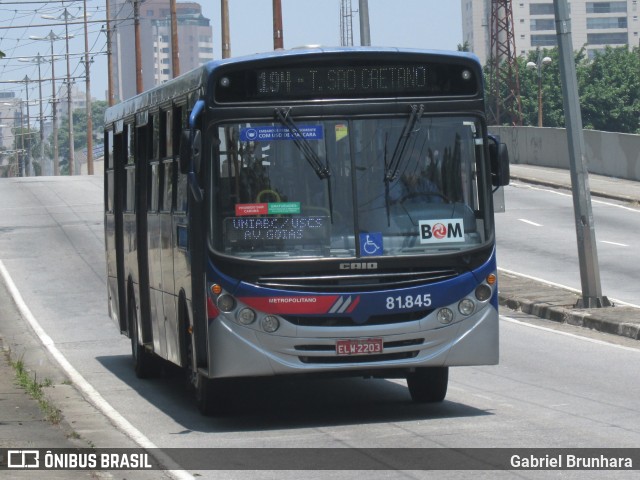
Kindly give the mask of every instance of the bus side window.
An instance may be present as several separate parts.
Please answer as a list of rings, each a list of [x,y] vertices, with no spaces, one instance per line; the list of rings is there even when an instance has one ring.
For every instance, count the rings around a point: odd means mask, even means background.
[[[159,114],[156,112],[150,116],[151,128],[151,135],[149,140],[151,144],[150,149],[152,154],[149,160],[149,166],[146,170],[147,174],[146,180],[147,184],[146,193],[147,191],[147,212],[156,212],[158,207],[157,200],[157,187],[154,191],[154,181],[157,177],[157,171],[154,176],[154,165],[157,165],[160,153],[160,127]]]
[[[125,130],[126,142],[125,146],[126,150],[125,155],[127,162],[126,167],[125,165],[126,173],[125,212],[131,213],[135,212],[135,147],[134,134],[135,130],[133,124],[125,124]]]
[[[164,152],[161,146],[161,151],[162,157],[173,157],[173,136],[172,132],[173,128],[173,114],[172,110],[166,110],[163,115],[165,119],[164,122],[163,129],[161,126],[161,145],[164,145]]]
[[[105,167],[107,178],[107,187],[105,191],[105,204],[107,213],[113,213],[114,203],[114,170],[113,147],[113,130],[110,129],[105,132]]]
[[[178,168],[175,168],[176,184],[175,211],[179,213],[185,213],[187,209],[187,176],[181,173]],[[182,129],[188,128],[188,123],[189,111],[185,108],[181,108],[181,122],[178,124],[176,132],[176,145],[178,146],[176,150],[179,154],[180,150],[180,137]]]
[[[164,171],[164,182],[162,195],[163,201],[162,207],[162,211],[167,212],[171,212],[173,207],[174,190],[173,186],[174,182],[174,161],[172,159],[163,161]]]
[[[159,169],[159,162],[155,161],[151,163],[151,167],[149,170],[149,177],[150,189],[149,187],[150,196],[148,204],[148,210],[150,213],[154,213],[158,212],[159,206],[159,184],[160,180]]]

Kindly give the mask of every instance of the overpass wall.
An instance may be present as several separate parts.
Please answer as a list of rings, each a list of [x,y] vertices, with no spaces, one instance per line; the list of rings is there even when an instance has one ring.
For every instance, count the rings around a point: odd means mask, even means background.
[[[493,126],[488,129],[493,134],[500,135],[502,141],[508,145],[511,164],[526,164],[557,168],[569,169],[569,154],[566,130],[561,128],[517,127]],[[591,173],[636,181],[640,181],[640,135],[626,134],[589,130],[584,130],[585,150],[587,169]]]

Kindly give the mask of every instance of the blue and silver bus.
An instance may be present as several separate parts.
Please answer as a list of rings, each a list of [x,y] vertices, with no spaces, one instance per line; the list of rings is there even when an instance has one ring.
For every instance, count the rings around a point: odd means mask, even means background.
[[[214,61],[108,109],[105,120],[105,228],[109,310],[122,333],[130,337],[135,370],[140,378],[154,374],[160,357],[183,368],[203,414],[214,414],[225,408],[232,379],[281,375],[322,374],[405,379],[414,402],[440,402],[445,398],[450,366],[485,365],[498,363],[498,301],[492,192],[510,180],[506,148],[487,132],[481,65],[471,53],[368,48],[303,48]]]

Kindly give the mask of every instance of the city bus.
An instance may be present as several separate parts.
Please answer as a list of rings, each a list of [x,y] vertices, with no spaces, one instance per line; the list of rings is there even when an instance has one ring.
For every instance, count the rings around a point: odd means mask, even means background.
[[[105,116],[105,236],[109,313],[123,334],[130,337],[134,368],[138,378],[154,375],[165,360],[183,369],[201,412],[207,416],[226,410],[236,380],[270,376],[323,375],[405,379],[414,402],[442,402],[446,396],[450,366],[488,365],[498,363],[498,312],[493,193],[510,180],[507,148],[487,132],[482,71],[476,56],[468,53],[368,47],[310,47],[214,61],[107,109]]]

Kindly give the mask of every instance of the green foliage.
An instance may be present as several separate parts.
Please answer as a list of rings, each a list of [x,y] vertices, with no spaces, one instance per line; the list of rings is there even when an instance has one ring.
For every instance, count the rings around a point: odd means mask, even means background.
[[[589,66],[589,70],[579,77],[579,83],[583,122],[585,128],[628,133],[640,133],[640,52],[637,48],[631,51],[625,48],[613,48],[607,47],[604,53],[596,54]]]
[[[625,47],[609,48],[589,61],[584,50],[575,53],[576,70],[583,123],[584,128],[625,133],[640,133],[640,51],[637,47],[630,51]],[[560,62],[558,49],[544,49],[541,55],[550,57],[552,61],[541,69],[541,79],[543,107],[543,127],[565,127],[562,91],[560,77]],[[525,67],[528,62],[537,62],[538,53],[532,50],[527,57],[518,57],[519,82],[524,125],[538,126],[538,75],[536,69],[530,70]],[[487,83],[491,73],[491,65],[487,65],[484,70]],[[487,102],[490,109],[495,102],[487,91]]]
[[[64,174],[68,172],[69,142],[69,138],[68,117],[64,117],[58,120],[58,147],[61,172]],[[75,109],[73,113],[74,152],[87,147],[87,116],[85,110]],[[93,141],[94,148],[97,144],[102,143],[102,132],[104,128],[104,113],[108,105],[106,101],[94,101],[92,104],[92,119]],[[52,138],[49,144],[53,144]]]

